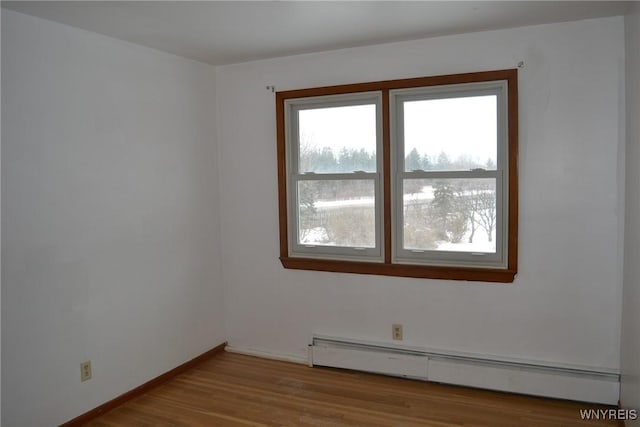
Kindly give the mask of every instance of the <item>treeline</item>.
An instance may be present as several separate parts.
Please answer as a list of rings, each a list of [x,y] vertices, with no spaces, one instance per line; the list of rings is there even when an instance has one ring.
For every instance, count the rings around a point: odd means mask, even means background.
[[[405,170],[408,171],[422,170],[426,171],[443,170],[467,170],[481,168],[489,170],[495,169],[495,162],[489,157],[485,162],[481,162],[468,155],[459,155],[456,159],[452,160],[446,153],[442,151],[436,156],[420,155],[414,147],[405,157]]]
[[[302,172],[331,173],[350,173],[356,171],[363,171],[372,172],[376,170],[376,157],[374,153],[370,153],[363,149],[351,149],[343,148],[336,154],[329,146],[321,149],[315,149],[303,148],[300,157],[300,168]],[[466,170],[478,168],[483,168],[489,170],[495,169],[495,163],[489,158],[484,163],[463,154],[452,160],[444,151],[436,156],[420,155],[414,147],[405,158],[405,170],[409,171],[420,170]]]
[[[341,149],[339,153],[335,154],[331,148],[327,147],[321,149],[306,149],[301,152],[300,159],[300,168],[302,172],[331,173],[350,173],[356,171],[364,171],[371,172],[376,171],[376,157],[374,153],[370,153],[363,149],[349,149],[345,148]]]

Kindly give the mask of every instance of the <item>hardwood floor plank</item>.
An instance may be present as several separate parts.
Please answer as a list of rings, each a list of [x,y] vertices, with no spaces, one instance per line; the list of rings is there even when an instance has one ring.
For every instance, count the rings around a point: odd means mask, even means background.
[[[87,424],[91,427],[196,426],[262,427],[267,426],[334,427],[355,426],[379,427],[400,426],[447,427],[528,427],[617,426],[615,421],[584,421],[580,419],[580,409],[609,409],[607,406],[540,398],[424,382],[328,368],[312,368],[302,365],[229,353],[223,353],[200,364],[160,386]]]

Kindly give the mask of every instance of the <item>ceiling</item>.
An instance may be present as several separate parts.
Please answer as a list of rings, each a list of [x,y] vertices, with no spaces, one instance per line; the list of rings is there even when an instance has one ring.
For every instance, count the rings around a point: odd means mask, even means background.
[[[2,1],[2,7],[47,19],[215,65],[235,63],[274,57],[453,34],[617,15],[624,14],[630,2],[601,1],[331,1],[70,1]]]

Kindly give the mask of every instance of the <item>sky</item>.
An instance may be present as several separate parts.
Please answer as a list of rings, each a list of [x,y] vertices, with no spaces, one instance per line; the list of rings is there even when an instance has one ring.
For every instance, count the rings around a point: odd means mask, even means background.
[[[374,152],[376,148],[376,110],[374,104],[367,105],[349,106],[303,110],[299,111],[299,125],[301,136],[301,140],[320,150],[325,147],[333,148],[334,153],[338,154],[343,146],[358,149],[364,148],[368,152]]]
[[[434,158],[444,150],[452,160],[463,154],[479,159],[484,164],[490,156],[496,163],[497,139],[497,97],[493,95],[469,97],[413,101],[404,102],[405,120],[405,155],[415,147],[421,155],[426,154]],[[369,152],[375,151],[376,133],[376,122],[375,105],[364,105],[302,110],[299,114],[299,123],[302,142],[320,150],[325,147],[330,147],[337,155],[343,147],[358,149],[362,148]]]
[[[428,154],[431,158],[444,151],[452,161],[459,156],[465,154],[481,159],[484,164],[492,153],[492,159],[496,164],[497,142],[497,99],[495,95],[485,96],[414,101],[404,103],[405,118],[405,154],[416,148],[420,154]]]

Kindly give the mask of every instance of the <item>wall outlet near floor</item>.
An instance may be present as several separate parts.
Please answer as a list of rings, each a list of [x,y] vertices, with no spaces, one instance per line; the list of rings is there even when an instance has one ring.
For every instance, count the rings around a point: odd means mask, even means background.
[[[92,375],[91,365],[91,361],[87,361],[82,363],[81,364],[81,381],[83,382],[88,380],[91,379]]]
[[[403,340],[403,328],[402,324],[393,324],[392,327],[392,336],[393,340]]]

